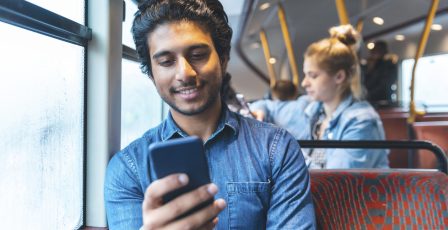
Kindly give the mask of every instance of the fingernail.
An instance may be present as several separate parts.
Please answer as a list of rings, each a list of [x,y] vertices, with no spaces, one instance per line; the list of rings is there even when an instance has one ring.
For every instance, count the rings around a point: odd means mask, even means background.
[[[218,189],[216,185],[214,184],[210,184],[207,189],[208,193],[212,195],[215,195],[218,191]]]
[[[178,176],[178,179],[180,183],[184,185],[188,183],[188,176],[184,174],[182,174]]]
[[[226,203],[224,199],[219,199],[215,201],[217,205],[220,209],[224,209],[226,207]]]

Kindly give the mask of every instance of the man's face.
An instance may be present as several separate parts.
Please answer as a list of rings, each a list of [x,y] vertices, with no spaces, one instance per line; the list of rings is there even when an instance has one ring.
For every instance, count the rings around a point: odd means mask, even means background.
[[[194,115],[199,114],[215,106],[220,103],[220,92],[225,63],[221,64],[210,34],[194,22],[180,21],[159,25],[148,37],[149,52],[151,63],[154,83],[160,95],[167,104],[172,108],[172,112],[176,112],[186,115]]]

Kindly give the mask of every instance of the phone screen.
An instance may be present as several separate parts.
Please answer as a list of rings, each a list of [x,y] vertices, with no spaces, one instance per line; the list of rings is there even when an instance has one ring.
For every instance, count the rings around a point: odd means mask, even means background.
[[[163,199],[165,203],[170,201],[180,195],[193,190],[203,185],[210,183],[210,179],[208,166],[203,146],[202,140],[197,137],[189,136],[191,137],[173,139],[164,142],[154,143],[149,146],[150,165],[154,170],[155,176],[159,179],[174,173],[183,173],[187,174],[189,178],[189,182],[186,186],[165,195]],[[210,201],[203,204],[190,211],[187,215],[213,202],[211,199]]]

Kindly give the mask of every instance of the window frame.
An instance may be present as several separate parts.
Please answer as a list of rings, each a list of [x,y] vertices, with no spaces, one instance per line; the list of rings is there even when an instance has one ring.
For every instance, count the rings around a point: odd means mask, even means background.
[[[0,21],[32,31],[67,42],[85,47],[86,47],[88,42],[92,39],[92,30],[85,26],[48,10],[23,0],[3,0],[0,4]]]

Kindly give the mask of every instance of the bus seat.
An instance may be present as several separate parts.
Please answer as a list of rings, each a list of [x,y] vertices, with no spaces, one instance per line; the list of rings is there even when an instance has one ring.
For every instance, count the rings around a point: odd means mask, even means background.
[[[427,140],[441,147],[446,154],[448,150],[448,121],[429,121],[427,122],[415,122],[412,124],[417,140]],[[437,168],[437,160],[435,156],[430,151],[426,150],[418,150],[416,157],[416,168]]]
[[[448,113],[444,112],[439,112],[441,113],[428,113],[422,116],[417,116],[416,119],[417,122],[435,121],[448,121]]]
[[[400,111],[378,110],[382,121],[386,136],[386,140],[409,140],[408,133],[408,127],[407,120],[408,114],[404,112]],[[409,168],[408,150],[402,149],[391,149],[389,155],[389,164],[391,168]]]
[[[445,229],[448,225],[448,176],[442,172],[425,170],[310,170],[311,180],[311,188],[315,209],[318,229]]]

